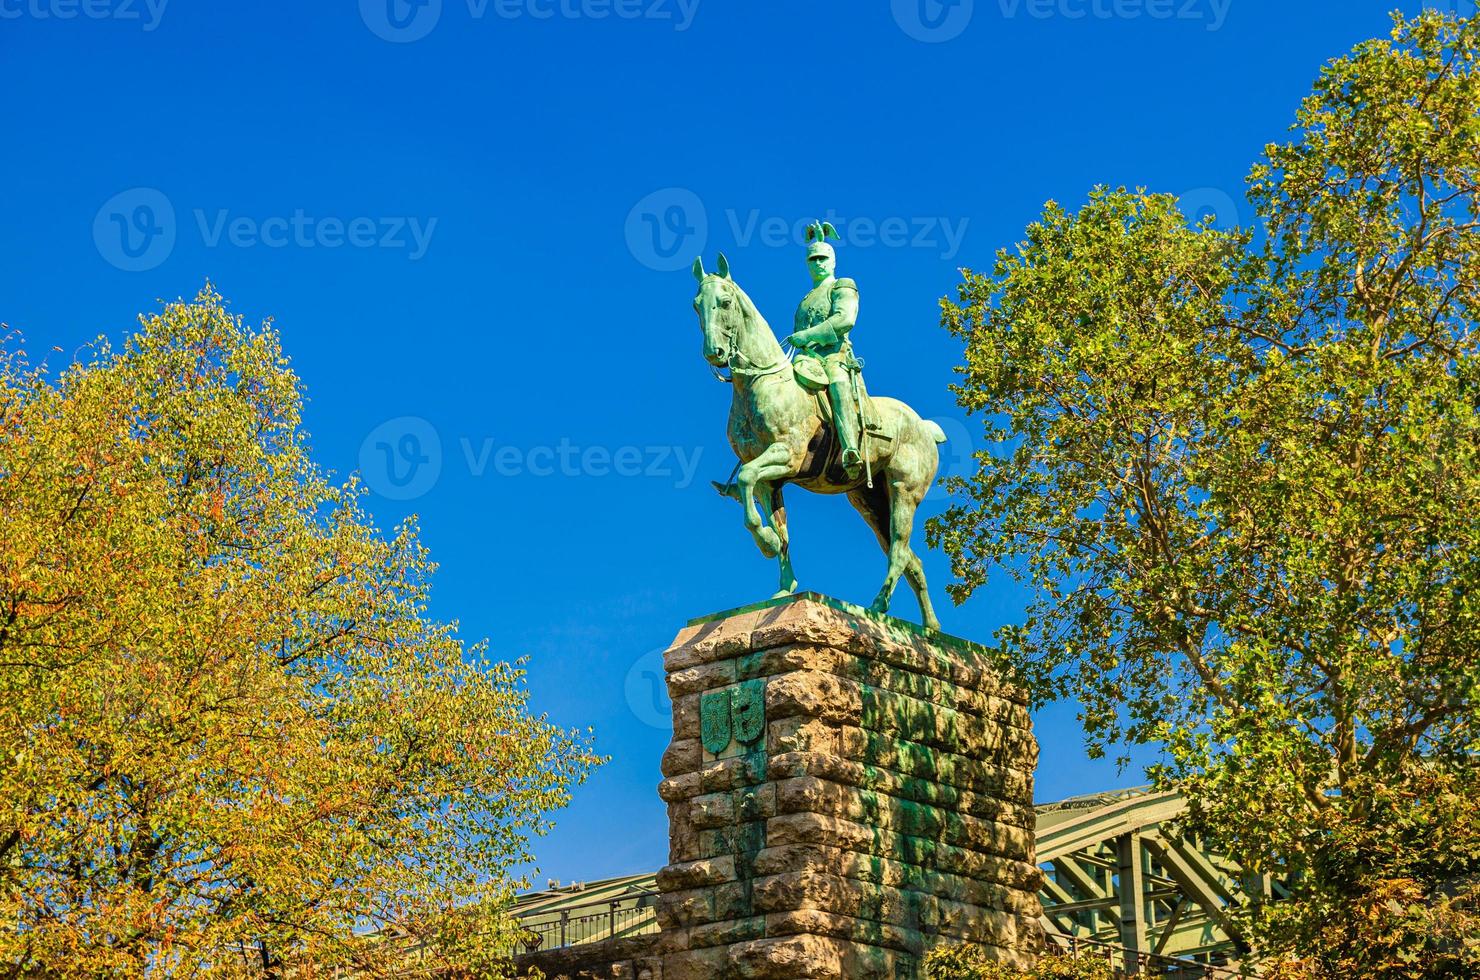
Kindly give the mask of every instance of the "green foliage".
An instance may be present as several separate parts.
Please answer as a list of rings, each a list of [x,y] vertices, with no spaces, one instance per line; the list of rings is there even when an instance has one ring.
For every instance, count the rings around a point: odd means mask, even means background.
[[[1150,775],[1160,785],[1184,789],[1208,841],[1255,872],[1293,873],[1303,883],[1283,915],[1282,936],[1314,954],[1322,941],[1317,927],[1341,895],[1355,902],[1371,892],[1332,873],[1332,842],[1363,840],[1378,827],[1380,799],[1416,816],[1425,779],[1448,778],[1472,806],[1480,686],[1480,360],[1476,357],[1475,304],[1480,301],[1480,27],[1430,11],[1326,66],[1288,143],[1269,147],[1249,180],[1260,232],[1189,226],[1171,196],[1098,189],[1077,214],[1051,203],[1015,250],[1003,250],[990,276],[967,271],[957,302],[943,301],[943,324],[966,343],[960,404],[985,415],[988,438],[1000,448],[978,454],[979,472],[954,484],[959,503],[929,525],[931,543],[945,547],[960,580],[952,594],[961,602],[1001,566],[1035,588],[1026,622],[1002,634],[1010,667],[1042,697],[1077,696],[1091,747],[1157,745],[1164,759]],[[1457,853],[1435,823],[1410,840],[1476,870],[1474,856]],[[1397,880],[1403,852],[1372,852],[1369,879]],[[1271,949],[1283,942],[1263,915],[1249,927]]]
[[[1452,773],[1429,771],[1415,774],[1400,787],[1373,786],[1368,794],[1372,808],[1366,821],[1335,820],[1315,830],[1313,872],[1308,886],[1298,903],[1272,903],[1253,909],[1258,933],[1266,938],[1266,952],[1279,962],[1272,975],[1283,980],[1303,978],[1383,977],[1390,978],[1461,977],[1474,975],[1480,943],[1480,814],[1475,804],[1480,795],[1474,772],[1465,774],[1466,782]]]
[[[1031,968],[1024,970],[996,963],[980,946],[959,944],[938,946],[927,954],[924,965],[925,980],[1113,980],[1115,974],[1104,961],[1086,957],[1044,956]]]
[[[274,961],[300,972],[346,967],[379,976],[410,968],[406,948],[416,946],[415,968],[494,974],[513,937],[503,914],[528,843],[596,761],[587,740],[529,715],[521,671],[457,640],[453,627],[426,618],[429,563],[412,525],[383,538],[360,507],[358,485],[332,486],[310,460],[300,424],[300,391],[271,328],[246,329],[209,286],[191,303],[170,303],[117,353],[104,345],[51,382],[10,347],[0,363],[0,802],[0,964],[23,976],[229,975]]]

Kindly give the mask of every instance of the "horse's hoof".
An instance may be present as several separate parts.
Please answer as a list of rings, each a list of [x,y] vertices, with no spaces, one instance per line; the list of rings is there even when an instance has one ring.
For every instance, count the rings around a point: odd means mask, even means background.
[[[799,586],[797,582],[793,581],[789,588],[784,588],[777,591],[771,598],[776,599],[783,598],[797,593]]]
[[[736,484],[732,483],[721,483],[717,481],[710,481],[717,493],[723,497],[734,499],[738,499],[738,495],[736,491]]]
[[[869,612],[877,614],[884,615],[888,613],[889,603],[887,599],[877,599],[869,606]]]
[[[926,618],[923,624],[925,628],[938,632],[941,632],[941,627],[937,617],[931,616]]]
[[[756,534],[756,543],[763,555],[768,558],[775,558],[780,552],[780,540],[778,535],[771,527],[762,527]]]

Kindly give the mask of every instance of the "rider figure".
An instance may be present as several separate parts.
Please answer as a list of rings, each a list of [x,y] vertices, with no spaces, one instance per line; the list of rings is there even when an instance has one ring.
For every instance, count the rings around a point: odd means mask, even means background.
[[[856,322],[859,305],[858,289],[853,279],[835,277],[836,253],[826,239],[839,237],[831,223],[817,221],[807,230],[807,263],[814,285],[796,309],[793,332],[789,339],[799,355],[819,360],[826,376],[835,429],[842,448],[841,462],[846,473],[853,478],[859,474],[862,463],[859,447],[858,389],[854,375],[862,367],[853,355],[849,334]]]

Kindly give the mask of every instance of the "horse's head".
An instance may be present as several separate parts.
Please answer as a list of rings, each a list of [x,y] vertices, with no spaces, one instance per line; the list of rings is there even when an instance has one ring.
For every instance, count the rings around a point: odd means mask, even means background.
[[[699,287],[694,302],[694,307],[699,318],[703,339],[703,356],[711,366],[723,367],[729,364],[736,350],[745,316],[746,297],[731,278],[727,257],[719,253],[717,274],[705,274],[701,258],[696,258],[692,268]]]

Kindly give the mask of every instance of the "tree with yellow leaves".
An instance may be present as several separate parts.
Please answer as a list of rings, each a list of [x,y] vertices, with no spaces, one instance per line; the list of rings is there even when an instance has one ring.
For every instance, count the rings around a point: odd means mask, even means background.
[[[504,913],[530,842],[596,762],[588,739],[530,714],[519,666],[492,661],[425,612],[431,566],[412,523],[382,537],[362,509],[357,482],[335,487],[311,461],[300,423],[301,392],[271,327],[247,328],[209,285],[193,301],[168,304],[118,351],[104,344],[51,381],[9,342],[0,353],[0,971],[10,976],[197,976],[355,969],[371,976],[437,969],[463,975],[498,975],[515,935]]]

